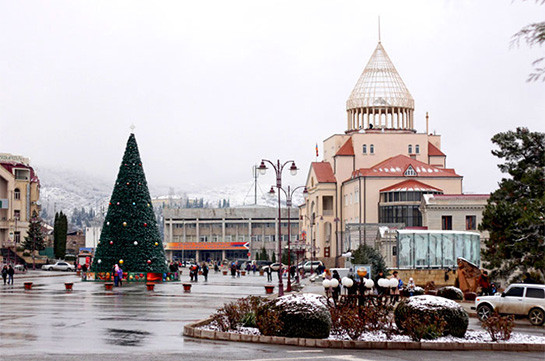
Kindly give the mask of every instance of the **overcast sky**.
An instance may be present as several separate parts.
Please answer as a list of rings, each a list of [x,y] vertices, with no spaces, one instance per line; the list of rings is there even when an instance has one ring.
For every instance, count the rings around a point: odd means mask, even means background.
[[[346,130],[345,102],[377,44],[377,17],[381,15],[382,43],[415,100],[415,126],[419,132],[425,132],[425,111],[430,113],[430,130],[442,135],[442,149],[447,155],[447,165],[464,176],[464,192],[484,193],[494,190],[501,176],[491,153],[490,138],[498,132],[525,126],[535,131],[545,130],[545,82],[526,83],[533,59],[543,56],[544,48],[510,47],[511,36],[528,23],[544,20],[545,8],[532,1],[292,1],[68,1],[0,1],[0,151],[28,156],[36,167],[61,167],[95,175],[114,183],[132,122],[134,126],[149,183],[175,187],[211,187],[251,180],[251,167],[262,158],[294,159],[302,172],[289,182],[296,186],[304,182],[318,142],[321,156],[323,139]]]

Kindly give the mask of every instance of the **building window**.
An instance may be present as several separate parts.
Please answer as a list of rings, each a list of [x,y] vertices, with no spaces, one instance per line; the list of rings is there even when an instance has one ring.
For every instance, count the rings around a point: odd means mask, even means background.
[[[466,230],[476,230],[476,216],[472,215],[474,216],[466,216]]]
[[[413,167],[410,164],[409,166],[406,170],[404,174],[404,176],[417,176],[417,174]]]
[[[20,210],[14,210],[14,219],[16,220],[20,220]]]
[[[20,195],[20,191],[17,187],[14,191],[14,199],[16,200],[20,200],[21,194]]]
[[[20,232],[14,232],[14,239],[15,243],[20,243],[21,239],[20,238]]]
[[[348,197],[345,193],[344,199],[345,197],[345,206],[348,206]]]
[[[442,230],[452,230],[452,216],[442,216]]]
[[[374,154],[374,145],[372,144],[370,144],[370,154]]]
[[[419,205],[381,205],[379,208],[379,223],[404,223],[408,227],[418,227],[422,226],[422,215],[419,209]]]
[[[362,152],[363,154],[367,154],[367,146],[365,143],[362,147]]]
[[[415,153],[418,154],[419,154],[419,145],[417,145],[419,144],[415,145]]]
[[[408,153],[411,154],[412,154],[412,145],[408,145]]]
[[[359,190],[356,190],[355,193],[355,203],[359,203]]]

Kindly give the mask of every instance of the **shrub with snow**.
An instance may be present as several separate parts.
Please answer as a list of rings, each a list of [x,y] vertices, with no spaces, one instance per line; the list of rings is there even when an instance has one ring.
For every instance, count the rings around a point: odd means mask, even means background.
[[[414,320],[433,319],[436,317],[429,318],[431,316],[438,316],[437,319],[444,321],[445,325],[443,334],[447,335],[449,334],[456,337],[463,337],[468,327],[469,318],[467,312],[457,303],[451,300],[441,297],[426,295],[414,296],[399,303],[394,312],[395,321],[397,326],[400,330],[407,331],[405,326],[410,318],[412,324]]]
[[[289,337],[312,338],[325,338],[329,337],[332,322],[330,313],[326,305],[327,301],[323,296],[312,294],[294,294],[281,297],[275,300],[270,301],[259,309],[257,313],[257,324],[261,332],[266,335],[275,335]],[[270,329],[270,324],[271,318],[275,319],[275,328]]]
[[[458,288],[450,286],[446,286],[439,289],[437,293],[437,296],[443,297],[452,300],[463,300],[464,296],[462,291]]]

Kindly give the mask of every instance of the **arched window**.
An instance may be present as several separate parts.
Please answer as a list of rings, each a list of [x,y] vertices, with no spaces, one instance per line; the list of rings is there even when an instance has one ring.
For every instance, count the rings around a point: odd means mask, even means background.
[[[17,187],[14,191],[14,199],[19,200],[20,200],[21,194],[20,195],[20,191]]]
[[[408,147],[408,153],[411,154],[412,154],[412,145],[409,144]]]
[[[365,144],[363,144],[362,148],[362,152],[363,154],[367,154],[367,145]]]
[[[370,144],[370,153],[373,154],[374,154],[374,145],[372,144]]]

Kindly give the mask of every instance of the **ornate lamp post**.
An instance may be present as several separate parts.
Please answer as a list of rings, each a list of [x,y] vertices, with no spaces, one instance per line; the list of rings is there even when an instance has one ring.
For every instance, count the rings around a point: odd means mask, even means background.
[[[292,198],[295,191],[304,187],[303,194],[307,194],[308,192],[305,186],[301,186],[297,187],[292,190],[288,184],[287,191],[280,187],[277,188],[284,193],[286,197],[286,203],[288,210],[288,241],[287,245],[288,259],[288,282],[286,292],[292,292],[291,283],[291,251],[290,247],[291,239],[290,210],[292,206]],[[273,186],[268,194],[274,195],[275,191]]]
[[[267,168],[265,162],[269,163],[275,171],[276,179],[276,187],[281,190],[282,184],[282,172],[285,166],[289,163],[292,163],[289,169],[292,176],[296,175],[298,170],[293,160],[286,161],[285,163],[281,164],[280,160],[277,160],[276,165],[272,162],[270,160],[262,159],[261,163],[258,169],[261,175],[265,175]],[[279,271],[279,296],[283,296],[284,292],[282,278],[282,251],[281,228],[281,209],[280,190],[278,194],[278,253],[280,264]]]

